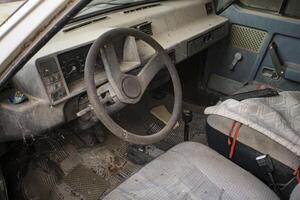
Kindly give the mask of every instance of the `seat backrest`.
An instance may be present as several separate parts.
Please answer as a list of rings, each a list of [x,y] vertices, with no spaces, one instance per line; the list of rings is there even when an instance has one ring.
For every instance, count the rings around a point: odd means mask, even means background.
[[[300,198],[300,184],[298,184],[294,189],[291,194],[290,199],[291,200],[299,200]]]

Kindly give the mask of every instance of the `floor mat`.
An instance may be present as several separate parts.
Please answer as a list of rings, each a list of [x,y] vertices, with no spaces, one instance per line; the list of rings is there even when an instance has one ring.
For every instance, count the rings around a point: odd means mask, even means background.
[[[95,200],[99,199],[99,196],[103,194],[106,190],[108,188],[108,184],[103,178],[99,176],[90,169],[83,165],[79,164],[66,176],[64,177],[63,182],[70,186],[73,190],[77,192],[83,196],[85,200]]]
[[[104,143],[89,147],[83,146],[81,141],[74,138],[74,135],[70,134],[56,136],[55,139],[50,137],[43,138],[36,142],[35,147],[37,153],[32,156],[36,158],[31,161],[30,169],[23,179],[22,184],[23,189],[26,193],[26,199],[40,199],[41,195],[46,200],[97,200],[102,196],[104,196],[139,170],[142,166],[133,163],[127,159],[127,152],[128,144],[108,132],[107,137]]]
[[[101,196],[104,196],[135,173],[139,170],[142,166],[132,163],[127,157],[127,153],[128,143],[121,140],[112,135],[109,135],[105,143],[96,147],[92,149],[84,149],[80,151],[80,155],[83,161],[84,165],[90,168],[98,175],[104,179],[110,184],[106,188],[105,193]]]

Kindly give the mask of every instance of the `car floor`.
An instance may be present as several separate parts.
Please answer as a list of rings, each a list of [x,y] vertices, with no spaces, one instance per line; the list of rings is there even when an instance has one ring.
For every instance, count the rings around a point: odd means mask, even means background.
[[[8,158],[4,158],[8,167],[4,167],[5,175],[10,177],[7,183],[10,196],[14,197],[10,199],[75,199],[80,199],[95,200],[103,197],[135,173],[153,159],[177,144],[184,141],[184,122],[180,121],[179,126],[172,131],[165,139],[156,144],[144,146],[137,146],[131,145],[114,136],[99,123],[91,129],[84,131],[72,131],[72,123],[60,128],[48,135],[26,144],[25,148],[23,143],[21,148],[17,146],[11,150],[12,152]],[[164,123],[153,115],[150,111],[153,107],[160,106],[164,106],[170,113],[172,110],[173,98],[170,93],[159,94],[153,93],[148,93],[139,104],[128,107],[113,117],[122,127],[140,134],[152,134],[164,127]],[[206,139],[205,128],[206,118],[203,113],[205,106],[197,105],[190,102],[192,101],[184,101],[183,108],[191,110],[193,114],[193,119],[189,124],[190,133],[189,134],[190,141],[200,142],[206,145]],[[137,154],[128,155],[129,149],[138,150]],[[19,159],[20,156],[26,154],[26,162],[24,162],[24,157]],[[142,162],[136,160],[134,157],[142,158]],[[15,196],[16,192],[23,195],[19,195]],[[12,157],[17,157],[18,162]],[[21,163],[27,163],[26,166]]]
[[[96,200],[105,196],[111,191],[138,171],[145,165],[172,147],[184,141],[184,123],[181,119],[170,134],[161,141],[155,144],[143,146],[129,144],[118,138],[108,131],[103,125],[98,122],[91,128],[84,130],[79,130],[78,124],[86,122],[73,121],[42,136],[17,143],[11,144],[10,151],[2,158],[3,168],[10,198],[14,200],[30,199],[55,200],[63,200],[75,199]],[[163,120],[159,115],[171,115],[173,106],[173,93],[172,84],[168,82],[155,89],[153,88],[145,93],[141,101],[137,104],[127,106],[122,110],[111,117],[124,129],[140,135],[149,135],[157,132],[163,128],[167,120]],[[205,108],[216,103],[218,97],[205,91],[198,82],[203,73],[203,59],[198,59],[206,55],[204,53],[186,61],[177,66],[182,83],[183,99],[182,110],[191,110],[193,117],[189,125],[189,141],[199,142],[207,145],[206,134],[206,117],[203,112]],[[161,108],[157,116],[152,112],[156,108]]]

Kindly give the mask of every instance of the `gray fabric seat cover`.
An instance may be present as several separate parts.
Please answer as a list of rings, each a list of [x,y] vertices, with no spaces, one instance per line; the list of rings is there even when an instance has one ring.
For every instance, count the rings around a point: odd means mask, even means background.
[[[290,200],[299,200],[300,198],[300,184],[298,184],[294,189],[291,194],[290,196]]]
[[[148,164],[105,197],[106,200],[130,200],[134,199],[153,200],[242,200],[274,200],[279,199],[276,194],[259,180],[248,172],[236,165],[208,147],[199,143],[189,142],[185,142],[174,147]]]
[[[300,165],[300,159],[297,155],[286,148],[282,145],[261,133],[247,126],[243,125],[240,129],[239,134],[237,140],[242,143],[264,154],[268,154],[273,158],[293,169],[297,169]],[[217,130],[227,136],[234,120],[224,117],[216,115],[209,115],[207,119],[207,123],[213,128]]]

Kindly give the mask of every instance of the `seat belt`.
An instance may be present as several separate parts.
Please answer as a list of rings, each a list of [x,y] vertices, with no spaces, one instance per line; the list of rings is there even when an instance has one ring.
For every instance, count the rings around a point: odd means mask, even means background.
[[[268,175],[270,181],[276,194],[280,195],[280,191],[277,186],[277,185],[273,176],[275,169],[273,165],[273,163],[269,155],[262,155],[257,157],[256,156],[256,161],[258,165],[264,173]]]
[[[229,152],[229,159],[232,159],[234,154],[235,150],[236,143],[240,128],[242,124],[239,122],[235,121],[233,122],[228,135],[228,146],[230,147]],[[232,135],[234,130],[235,130],[233,137]]]

